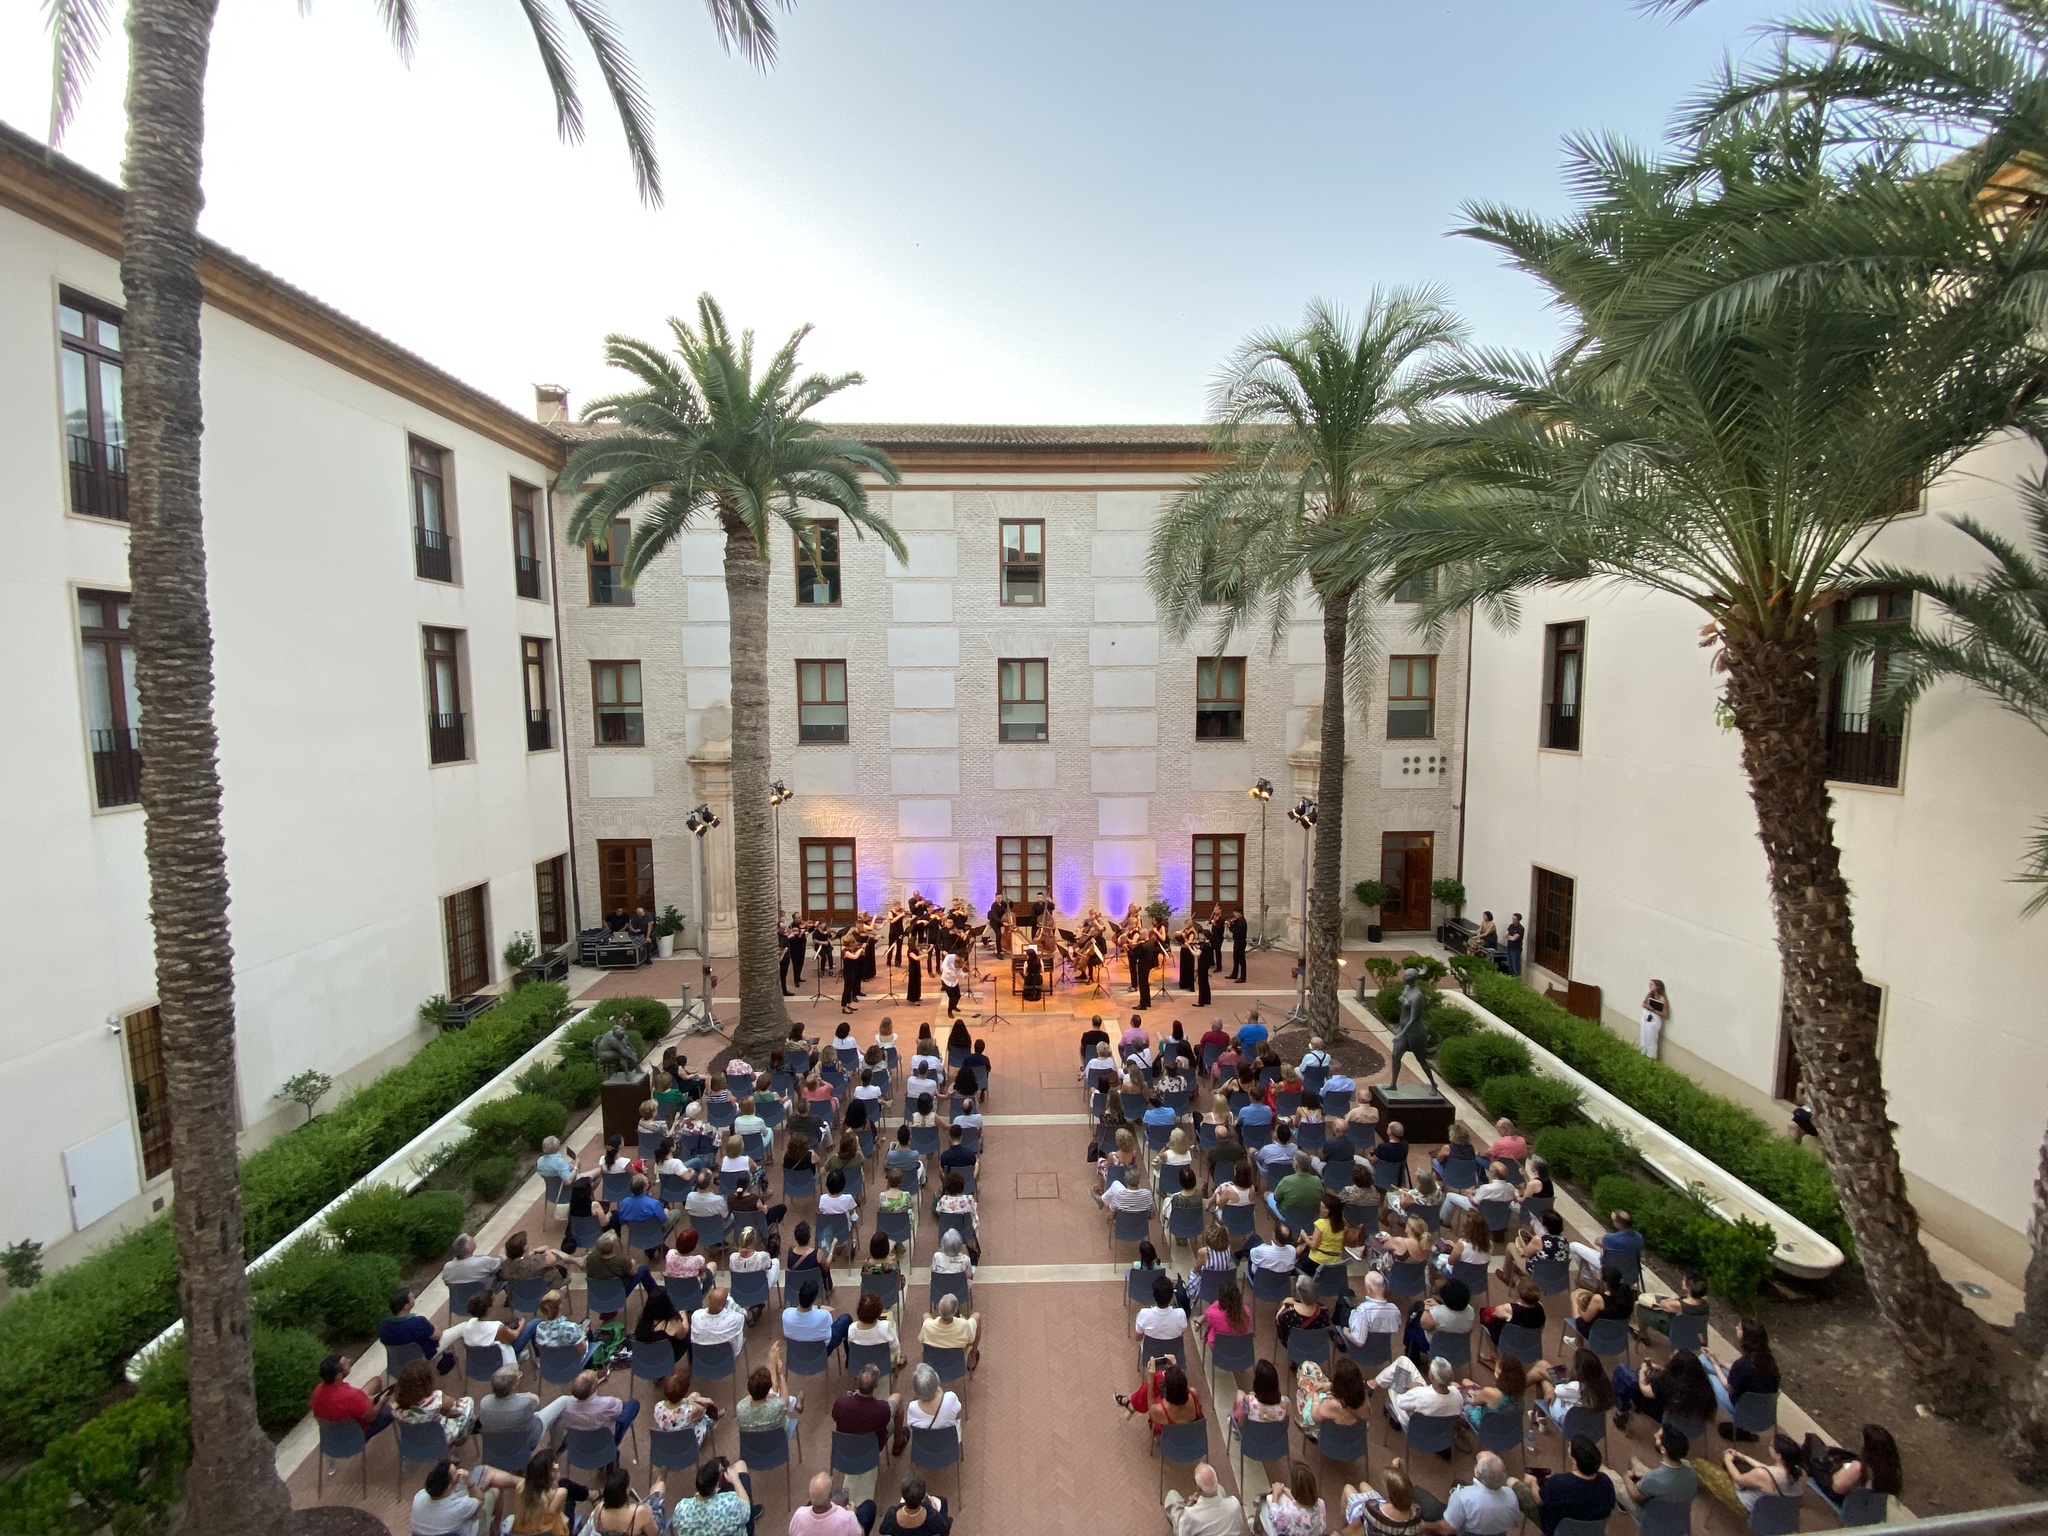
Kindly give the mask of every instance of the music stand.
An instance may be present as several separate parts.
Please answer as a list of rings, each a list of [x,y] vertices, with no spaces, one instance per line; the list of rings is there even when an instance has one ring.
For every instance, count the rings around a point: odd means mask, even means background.
[[[823,978],[826,973],[823,963],[823,957],[832,947],[830,942],[818,944],[814,951],[814,995],[811,1000],[815,1004],[823,1000]]]
[[[983,1023],[991,1026],[1004,1022],[1000,1010],[1000,993],[1003,973],[992,967],[986,978],[990,984],[992,1002],[989,1013],[984,1016]],[[976,988],[978,996],[980,978],[976,979]]]

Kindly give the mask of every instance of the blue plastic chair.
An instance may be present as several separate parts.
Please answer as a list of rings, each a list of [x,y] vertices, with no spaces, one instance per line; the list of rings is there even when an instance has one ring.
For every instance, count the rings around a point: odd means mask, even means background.
[[[484,1465],[499,1471],[515,1474],[523,1473],[539,1445],[542,1431],[536,1421],[524,1430],[483,1431],[480,1459]]]
[[[1347,1116],[1352,1103],[1353,1091],[1349,1090],[1324,1091],[1319,1098],[1319,1104],[1326,1119],[1335,1119]]]
[[[860,1278],[860,1290],[862,1295],[874,1295],[880,1298],[885,1309],[894,1309],[899,1303],[902,1292],[903,1277],[900,1271],[880,1274],[863,1273]]]
[[[394,1423],[398,1457],[394,1488],[402,1486],[408,1466],[436,1464],[448,1456],[450,1448],[446,1433],[439,1422],[432,1421],[413,1423],[399,1420]]]
[[[662,1472],[688,1472],[694,1469],[698,1460],[700,1444],[696,1428],[692,1426],[668,1430],[649,1427],[648,1452],[650,1468]]]
[[[817,1173],[814,1167],[800,1170],[784,1170],[782,1194],[784,1202],[791,1203],[801,1200],[807,1201],[816,1199],[818,1187]]]
[[[709,1250],[726,1246],[728,1239],[728,1217],[724,1215],[691,1215],[689,1219],[692,1227],[698,1234],[700,1250]]]
[[[885,1343],[861,1344],[849,1340],[845,1346],[845,1372],[850,1379],[856,1377],[869,1365],[875,1366],[880,1373],[883,1385],[877,1390],[885,1393],[893,1372],[893,1347]]]
[[[1737,1430],[1761,1437],[1769,1435],[1777,1426],[1778,1393],[1747,1392],[1735,1400],[1730,1418]]]
[[[1324,1459],[1349,1465],[1363,1461],[1368,1453],[1368,1427],[1365,1419],[1361,1418],[1353,1425],[1342,1425],[1329,1421],[1323,1422],[1318,1429],[1318,1447]]]
[[[546,1385],[565,1387],[579,1375],[588,1354],[587,1346],[580,1344],[536,1345],[535,1353],[540,1381]]]
[[[708,1343],[693,1340],[691,1347],[693,1381],[699,1383],[729,1380],[733,1382],[734,1407],[737,1399],[737,1349],[733,1343]]]
[[[1217,1334],[1211,1343],[1209,1350],[1209,1363],[1213,1369],[1233,1375],[1250,1371],[1254,1368],[1257,1358],[1255,1335],[1251,1332],[1240,1334]]]
[[[1252,1235],[1256,1227],[1256,1207],[1250,1203],[1219,1205],[1216,1209],[1226,1231],[1232,1238],[1240,1240]]]
[[[1297,1327],[1289,1333],[1286,1348],[1287,1360],[1296,1367],[1311,1361],[1326,1368],[1330,1361],[1332,1328],[1326,1326],[1314,1328]]]
[[[791,1433],[785,1426],[759,1430],[739,1429],[739,1454],[751,1473],[780,1468],[785,1471],[785,1500],[789,1501],[790,1491]]]
[[[1464,1282],[1475,1305],[1484,1306],[1489,1291],[1491,1275],[1490,1268],[1486,1263],[1456,1262],[1451,1267],[1452,1276]]]
[[[615,1204],[630,1194],[631,1171],[603,1173],[601,1177],[601,1198],[607,1204]]]
[[[931,1366],[942,1382],[948,1384],[965,1381],[968,1377],[967,1350],[963,1347],[945,1347],[925,1345],[922,1351],[922,1363]]]
[[[319,1421],[319,1463],[316,1484],[320,1497],[324,1500],[324,1476],[329,1462],[341,1463],[351,1459],[361,1459],[362,1465],[363,1491],[367,1494],[367,1442],[362,1425],[355,1419],[332,1421]]]
[[[1409,1466],[1415,1465],[1414,1458],[1422,1454],[1440,1455],[1449,1452],[1455,1443],[1456,1424],[1462,1419],[1448,1416],[1437,1416],[1411,1413],[1404,1430],[1404,1441]]]
[[[881,1447],[874,1434],[865,1432],[851,1433],[834,1430],[829,1468],[836,1477],[845,1478],[878,1471],[881,1458]]]
[[[770,1299],[770,1276],[766,1269],[730,1272],[730,1302],[750,1311],[756,1306],[766,1306]]]
[[[1367,1334],[1363,1345],[1345,1345],[1346,1354],[1370,1376],[1373,1367],[1384,1366],[1392,1360],[1395,1333],[1374,1331]]]
[[[1117,1211],[1112,1212],[1113,1218],[1110,1237],[1112,1252],[1119,1243],[1136,1243],[1148,1238],[1151,1228],[1151,1211]]]
[[[1691,1350],[1696,1352],[1705,1347],[1709,1323],[1705,1316],[1681,1314],[1671,1317],[1668,1339],[1672,1350]]]
[[[1169,1424],[1163,1427],[1156,1442],[1159,1464],[1159,1490],[1163,1491],[1165,1467],[1169,1464],[1192,1468],[1209,1455],[1209,1421],[1204,1418],[1185,1424]]]
[[[668,1277],[664,1282],[667,1295],[680,1313],[687,1316],[699,1306],[705,1293],[705,1287],[701,1279],[690,1277]]]
[[[1751,1536],[1791,1536],[1800,1530],[1802,1498],[1797,1495],[1762,1495],[1750,1507],[1747,1528]]]
[[[596,1216],[569,1216],[566,1225],[567,1236],[578,1248],[585,1249],[593,1247],[602,1233],[602,1225]]]
[[[817,1221],[816,1244],[821,1253],[828,1257],[840,1247],[851,1243],[851,1230],[850,1217],[844,1214],[821,1214]]]
[[[1885,1523],[1889,1509],[1889,1495],[1868,1486],[1856,1486],[1843,1498],[1837,1501],[1823,1484],[1815,1483],[1810,1485],[1837,1515],[1844,1527],[1875,1525]]]
[[[473,1297],[484,1292],[485,1286],[480,1282],[459,1282],[448,1284],[448,1316],[451,1321],[460,1321],[467,1318],[468,1304]]]
[[[675,1371],[678,1358],[674,1342],[666,1338],[659,1338],[649,1342],[635,1344],[631,1362],[633,1379],[637,1382],[659,1383]]]
[[[566,1432],[564,1444],[564,1464],[567,1469],[586,1468],[602,1473],[619,1460],[619,1447],[611,1429],[601,1428],[571,1429]]]
[[[892,1210],[879,1210],[877,1214],[877,1229],[890,1239],[893,1244],[900,1246],[908,1245],[912,1240],[914,1228],[914,1218],[910,1208]]]
[[[586,1282],[586,1316],[618,1314],[626,1309],[629,1294],[626,1281],[615,1277],[592,1276]]]
[[[1430,1346],[1432,1354],[1444,1359],[1457,1369],[1470,1369],[1472,1336],[1469,1332],[1457,1333],[1439,1330],[1430,1334]]]
[[[1254,1267],[1249,1272],[1250,1291],[1254,1300],[1265,1304],[1276,1305],[1291,1295],[1294,1277],[1291,1271],[1286,1272]]]
[[[481,1345],[464,1345],[464,1373],[466,1381],[488,1383],[491,1378],[504,1364],[503,1348],[498,1344]]]
[[[1290,1426],[1285,1418],[1275,1421],[1259,1421],[1247,1419],[1240,1423],[1232,1418],[1226,1420],[1226,1440],[1234,1436],[1238,1443],[1238,1481],[1241,1488],[1244,1484],[1244,1466],[1254,1461],[1267,1465],[1286,1465],[1290,1460]]]
[[[831,1348],[828,1340],[811,1340],[785,1339],[785,1370],[792,1380],[825,1375],[829,1367]]]
[[[1649,1500],[1635,1515],[1642,1536],[1691,1536],[1691,1501],[1666,1497]]]
[[[1497,1342],[1497,1348],[1500,1353],[1514,1357],[1526,1368],[1543,1358],[1542,1330],[1508,1323],[1502,1326]]]
[[[1584,1342],[1586,1347],[1609,1366],[1614,1359],[1627,1357],[1630,1351],[1630,1339],[1625,1319],[1599,1317],[1584,1332]]]
[[[1404,1309],[1408,1300],[1423,1295],[1427,1288],[1426,1268],[1421,1261],[1405,1260],[1393,1263],[1387,1272],[1386,1287],[1389,1297],[1400,1302]]]
[[[963,1466],[963,1448],[958,1424],[940,1428],[913,1428],[911,1432],[910,1459],[913,1466],[926,1473]],[[957,1513],[960,1506],[959,1489],[957,1485],[952,1510]]]
[[[1562,1295],[1570,1289],[1569,1260],[1542,1260],[1530,1260],[1527,1267],[1529,1276],[1544,1296]]]

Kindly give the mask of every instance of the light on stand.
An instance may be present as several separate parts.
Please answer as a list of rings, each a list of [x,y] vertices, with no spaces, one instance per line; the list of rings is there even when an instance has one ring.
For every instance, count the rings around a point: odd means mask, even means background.
[[[708,875],[704,840],[707,833],[722,823],[707,804],[701,804],[686,817],[686,829],[697,839],[699,868],[700,938],[700,953],[708,970]]]
[[[1267,931],[1267,894],[1266,885],[1267,819],[1268,805],[1275,790],[1270,780],[1260,777],[1247,792],[1249,797],[1260,803],[1261,811],[1260,865],[1260,920],[1258,933],[1252,946],[1262,951],[1269,950],[1272,942]]]
[[[779,932],[782,908],[782,892],[780,880],[780,853],[779,814],[781,805],[795,796],[779,778],[769,785],[769,803],[774,813],[776,920]]]
[[[1304,834],[1302,872],[1303,909],[1302,914],[1301,946],[1299,956],[1297,1002],[1286,1023],[1306,1022],[1308,1018],[1305,1005],[1308,937],[1310,910],[1310,847],[1318,816],[1318,807],[1313,799],[1303,796],[1288,811],[1288,818],[1302,828]]]

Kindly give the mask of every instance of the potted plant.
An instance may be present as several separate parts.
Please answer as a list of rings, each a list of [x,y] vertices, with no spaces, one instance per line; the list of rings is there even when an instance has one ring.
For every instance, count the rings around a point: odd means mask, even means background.
[[[331,1076],[314,1069],[306,1069],[287,1079],[280,1088],[278,1097],[298,1102],[306,1110],[308,1121],[312,1120],[317,1104],[333,1086]]]
[[[434,994],[420,1005],[417,1011],[417,1018],[424,1027],[436,1030],[443,1030],[452,1026],[455,1019],[455,1012],[448,997],[444,994]]]
[[[511,935],[502,952],[502,957],[507,970],[512,973],[513,986],[516,990],[522,978],[522,970],[538,953],[533,934],[529,931],[518,931]]]
[[[672,957],[675,937],[684,927],[684,917],[675,905],[671,904],[662,908],[652,928],[658,957],[667,958]]]
[[[1364,879],[1354,887],[1354,896],[1363,905],[1373,910],[1375,917],[1366,930],[1368,942],[1377,943],[1383,940],[1383,932],[1378,919],[1379,909],[1398,895],[1394,887],[1387,883],[1376,879]]]
[[[1158,926],[1165,926],[1170,924],[1172,909],[1169,903],[1162,897],[1155,894],[1145,907],[1144,912],[1149,921]]]

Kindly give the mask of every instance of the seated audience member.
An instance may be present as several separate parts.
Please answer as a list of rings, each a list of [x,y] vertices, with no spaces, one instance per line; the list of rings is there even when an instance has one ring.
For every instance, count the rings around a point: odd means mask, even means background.
[[[324,1422],[356,1421],[368,1438],[380,1433],[392,1423],[395,1411],[387,1399],[392,1387],[381,1374],[374,1377],[361,1389],[346,1381],[354,1360],[337,1354],[326,1357],[319,1367],[319,1382],[311,1396],[310,1410],[315,1419]]]
[[[659,1384],[652,1410],[652,1423],[656,1430],[667,1431],[691,1429],[700,1446],[708,1429],[721,1410],[712,1400],[692,1390],[692,1367],[684,1360]]]
[[[1638,1460],[1633,1461],[1617,1489],[1618,1499],[1624,1511],[1633,1517],[1639,1517],[1642,1509],[1654,1499],[1668,1499],[1678,1504],[1689,1505],[1698,1492],[1698,1472],[1689,1464],[1690,1440],[1681,1430],[1661,1425],[1654,1438],[1659,1458],[1656,1467],[1650,1467]]]
[[[872,1363],[862,1368],[851,1389],[834,1401],[831,1410],[833,1425],[838,1432],[848,1434],[873,1434],[879,1447],[885,1449],[901,1396],[892,1393],[886,1399],[876,1396],[882,1373]],[[847,1476],[844,1483],[850,1499],[857,1502],[871,1498],[877,1473],[869,1472]],[[863,1302],[877,1299],[865,1296]]]
[[[1732,1416],[1734,1403],[1747,1393],[1771,1394],[1780,1391],[1781,1376],[1769,1343],[1768,1332],[1763,1323],[1744,1320],[1737,1325],[1738,1358],[1726,1368],[1710,1353],[1702,1352],[1701,1359],[1708,1371],[1719,1408]],[[1724,1439],[1754,1440],[1754,1435],[1735,1429],[1732,1423],[1723,1423],[1716,1427]]]
[[[1705,1320],[1709,1314],[1707,1285],[1703,1276],[1689,1272],[1682,1278],[1682,1294],[1678,1296],[1643,1296],[1638,1300],[1636,1333],[1639,1338],[1646,1337],[1645,1330],[1652,1330],[1669,1338],[1673,1318],[1680,1316],[1695,1317]]]
[[[585,1349],[585,1367],[589,1364],[589,1324],[562,1316],[565,1298],[561,1290],[550,1290],[541,1299],[534,1325],[534,1343],[540,1347],[578,1346]]]
[[[487,1293],[478,1293],[470,1298],[465,1319],[448,1327],[442,1336],[447,1346],[458,1344],[481,1350],[494,1345],[499,1348],[503,1364],[513,1365],[532,1339],[531,1328],[516,1328],[490,1317],[491,1299]]]
[[[792,1512],[788,1530],[790,1536],[864,1536],[858,1518],[852,1509],[834,1500],[834,1477],[829,1471],[819,1471],[810,1480],[807,1501]]]
[[[964,1241],[957,1230],[948,1229],[941,1237],[929,1265],[933,1274],[965,1274],[971,1279],[975,1268],[974,1260],[968,1254]]]
[[[1403,1318],[1399,1307],[1387,1298],[1385,1277],[1380,1272],[1368,1270],[1362,1280],[1363,1296],[1353,1304],[1350,1318],[1342,1332],[1348,1347],[1365,1350],[1370,1335],[1381,1334],[1397,1338],[1403,1333]]]
[[[1410,1417],[1416,1414],[1432,1417],[1461,1417],[1464,1404],[1454,1369],[1442,1356],[1431,1359],[1426,1373],[1419,1371],[1407,1355],[1399,1355],[1374,1378],[1373,1386],[1388,1390],[1387,1412],[1396,1428],[1405,1429]]]
[[[1218,1336],[1241,1336],[1253,1332],[1254,1321],[1244,1299],[1243,1291],[1233,1274],[1225,1277],[1217,1287],[1216,1297],[1202,1314],[1202,1336],[1205,1347],[1212,1346]]]
[[[578,1375],[571,1384],[569,1393],[570,1403],[563,1413],[561,1423],[566,1430],[604,1429],[611,1432],[615,1445],[622,1441],[638,1414],[640,1405],[637,1399],[625,1400],[596,1392],[603,1379],[597,1372],[586,1370]]]
[[[747,1396],[736,1406],[735,1419],[740,1429],[746,1431],[782,1429],[793,1439],[799,1426],[802,1409],[802,1397],[788,1393],[785,1372],[785,1345],[778,1339],[770,1347],[765,1366],[755,1367],[747,1378]]]
[[[441,1278],[447,1286],[483,1284],[488,1295],[502,1290],[498,1273],[504,1261],[497,1256],[477,1253],[473,1237],[466,1233],[458,1236],[451,1247],[451,1257],[442,1267]]]
[[[1503,1116],[1495,1122],[1496,1138],[1485,1150],[1485,1156],[1489,1161],[1506,1160],[1519,1164],[1527,1160],[1528,1144],[1526,1139],[1516,1128],[1511,1118]]]
[[[953,1528],[953,1518],[945,1500],[928,1492],[923,1477],[914,1472],[904,1478],[900,1486],[900,1503],[880,1510],[873,1499],[863,1500],[856,1512],[863,1531],[871,1529],[879,1536],[907,1536],[914,1531],[921,1536],[948,1536]]]
[[[891,1349],[892,1369],[899,1369],[904,1362],[895,1325],[888,1315],[882,1297],[871,1292],[864,1292],[857,1302],[853,1321],[846,1335],[846,1343],[866,1347],[886,1345]]]
[[[1506,1305],[1484,1309],[1481,1320],[1489,1338],[1497,1345],[1503,1327],[1511,1323],[1517,1327],[1535,1330],[1539,1336],[1547,1320],[1540,1289],[1526,1275],[1515,1284],[1513,1300]]]
[[[852,1323],[851,1314],[841,1314],[835,1318],[828,1307],[818,1307],[819,1287],[816,1278],[806,1276],[797,1285],[795,1306],[784,1306],[782,1314],[783,1339],[795,1342],[826,1343],[829,1352],[840,1348]]]
[[[555,1440],[558,1423],[570,1400],[565,1394],[542,1406],[536,1394],[516,1392],[520,1374],[516,1367],[507,1366],[492,1375],[489,1394],[477,1403],[477,1424],[485,1434],[521,1432],[526,1435],[530,1455],[539,1449],[543,1441]]]
[[[617,1279],[626,1286],[628,1294],[636,1287],[645,1290],[651,1295],[660,1288],[654,1283],[648,1265],[637,1262],[626,1252],[617,1234],[605,1231],[598,1239],[591,1252],[580,1261],[588,1279]],[[616,1313],[603,1313],[607,1320]]]
[[[1831,1445],[1809,1432],[1803,1446],[1809,1476],[1825,1499],[1837,1506],[1860,1486],[1891,1497],[1901,1497],[1904,1489],[1898,1446],[1888,1430],[1871,1422],[1861,1427],[1860,1450],[1853,1453],[1843,1447]]]
[[[1365,1536],[1415,1536],[1423,1529],[1423,1519],[1416,1506],[1413,1485],[1397,1457],[1391,1462],[1381,1487],[1376,1488],[1369,1482],[1344,1486],[1342,1507],[1347,1524],[1345,1529],[1362,1531]]]
[[[1595,1274],[1610,1268],[1617,1270],[1633,1284],[1641,1272],[1641,1261],[1644,1244],[1642,1235],[1634,1230],[1632,1214],[1618,1209],[1610,1212],[1608,1217],[1612,1230],[1604,1234],[1597,1249],[1587,1244],[1575,1242],[1569,1245],[1570,1253]]]
[[[1305,1461],[1291,1463],[1286,1481],[1270,1483],[1257,1508],[1257,1520],[1260,1531],[1273,1533],[1318,1532],[1327,1530],[1327,1512],[1314,1473]]]
[[[561,1286],[569,1278],[564,1254],[543,1244],[537,1248],[530,1247],[530,1240],[525,1230],[517,1230],[508,1235],[504,1244],[504,1260],[499,1272],[500,1279],[508,1283],[544,1277],[552,1288]]]
[[[1539,1361],[1528,1373],[1538,1388],[1541,1409],[1555,1425],[1562,1426],[1567,1412],[1574,1407],[1590,1409],[1603,1418],[1616,1407],[1612,1384],[1597,1355],[1581,1346],[1572,1359],[1568,1378],[1560,1382],[1553,1382],[1553,1367],[1549,1361]]]
[[[1671,1418],[1702,1426],[1715,1421],[1717,1407],[1713,1385],[1697,1354],[1690,1350],[1677,1350],[1661,1365],[1647,1361],[1638,1369],[1623,1363],[1615,1366],[1612,1377],[1616,1400],[1615,1424],[1625,1430],[1634,1412],[1642,1412],[1661,1423]]]
[[[392,1294],[389,1303],[390,1316],[378,1324],[377,1338],[386,1348],[388,1360],[410,1352],[409,1345],[425,1358],[433,1358],[440,1350],[439,1335],[429,1320],[413,1311],[413,1294],[409,1288],[402,1287]]]
[[[714,1286],[706,1295],[703,1303],[689,1318],[688,1338],[691,1345],[737,1344],[743,1339],[746,1326],[745,1313],[738,1307],[730,1304],[730,1292],[725,1286]]]
[[[1801,1445],[1781,1432],[1772,1437],[1770,1462],[1759,1461],[1731,1448],[1723,1452],[1723,1465],[1732,1483],[1735,1494],[1745,1512],[1752,1511],[1761,1498],[1772,1495],[1794,1497],[1804,1494],[1806,1486],[1805,1456]]]
[[[718,1457],[700,1462],[695,1471],[693,1496],[677,1498],[668,1529],[677,1536],[740,1536],[751,1531],[754,1524],[751,1474],[743,1460]]]
[[[1244,1536],[1246,1529],[1239,1499],[1224,1492],[1214,1466],[1205,1460],[1196,1465],[1192,1475],[1196,1492],[1192,1501],[1175,1489],[1169,1490],[1164,1497],[1164,1507],[1169,1526],[1169,1536]]]
[[[1603,1470],[1600,1446],[1590,1437],[1575,1435],[1568,1446],[1568,1468],[1545,1478],[1539,1486],[1533,1477],[1517,1480],[1516,1486],[1526,1497],[1528,1507],[1538,1515],[1543,1536],[1556,1536],[1557,1527],[1566,1519],[1605,1523],[1617,1505],[1616,1486]]]
[[[475,1423],[475,1404],[472,1398],[451,1396],[436,1390],[432,1366],[424,1358],[416,1358],[404,1366],[397,1376],[392,1398],[396,1419],[402,1424],[438,1423],[450,1445],[461,1440]]]
[[[1404,1175],[1410,1157],[1410,1147],[1406,1139],[1405,1128],[1400,1121],[1387,1124],[1385,1136],[1374,1143],[1371,1155],[1376,1166],[1384,1165],[1396,1168]]]
[[[961,1315],[958,1299],[950,1294],[941,1297],[936,1309],[924,1320],[920,1330],[920,1342],[925,1345],[942,1348],[956,1348],[966,1351],[967,1366],[971,1371],[978,1365],[981,1319],[975,1314]]]
[[[515,1492],[521,1486],[518,1477],[480,1464],[466,1473],[450,1458],[444,1458],[429,1469],[421,1490],[414,1495],[410,1507],[410,1530],[413,1536],[475,1536],[495,1528],[494,1517],[502,1496]]]
[[[1523,1514],[1501,1458],[1493,1452],[1481,1452],[1474,1458],[1472,1483],[1455,1485],[1441,1518],[1423,1523],[1423,1536],[1505,1536],[1523,1522]]]
[[[565,1152],[560,1137],[549,1136],[541,1143],[541,1156],[536,1160],[535,1171],[543,1177],[554,1177],[566,1186],[574,1179],[576,1171],[576,1161]]]

